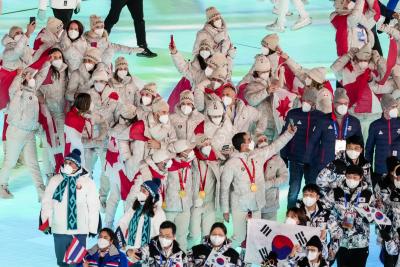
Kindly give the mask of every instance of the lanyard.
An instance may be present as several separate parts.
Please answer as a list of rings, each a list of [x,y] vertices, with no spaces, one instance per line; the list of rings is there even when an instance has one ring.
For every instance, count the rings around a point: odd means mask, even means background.
[[[251,160],[253,171],[252,169],[252,173],[250,173],[250,171],[247,165],[244,161],[244,160],[240,158],[240,159],[246,170],[248,174],[251,184],[254,184],[255,182],[255,167],[253,159]]]
[[[344,139],[342,140],[346,139],[348,127],[349,121],[349,117],[347,117],[346,120],[344,132],[343,138],[338,138],[343,136],[341,136],[341,132],[339,133],[338,134],[338,130],[336,125],[336,122],[334,121],[333,125],[335,132],[336,139]],[[343,128],[340,128],[340,132],[342,129]]]
[[[171,267],[173,263],[172,259],[167,259],[167,257],[165,257],[165,261],[166,261],[164,266],[168,266]],[[163,256],[161,252],[160,253],[160,257],[159,266],[163,266]]]
[[[180,185],[180,190],[184,191],[185,190],[186,180],[187,182],[188,171],[188,167],[184,168],[185,169],[185,173],[184,180],[182,176],[183,174],[183,169],[178,170],[179,181]]]
[[[391,129],[391,121],[389,118],[388,123],[388,142],[390,146],[392,144]]]
[[[308,146],[309,136],[310,120],[310,118],[311,112],[308,112],[307,120],[307,124],[306,137],[306,147]]]
[[[201,161],[197,160],[198,166],[200,177],[200,191],[203,191],[204,192],[208,170],[208,164],[206,161],[206,170],[204,176],[202,174],[200,162]]]
[[[85,118],[85,122],[87,122],[90,124],[90,134],[86,126],[86,123],[85,124],[84,129],[85,129],[88,136],[88,139],[91,140],[93,136],[93,125],[90,119]]]
[[[360,194],[360,192],[358,192],[357,195],[355,202],[355,205],[354,206],[358,207],[359,200]],[[347,199],[347,195],[345,192],[345,208],[347,208],[349,203],[348,203]]]

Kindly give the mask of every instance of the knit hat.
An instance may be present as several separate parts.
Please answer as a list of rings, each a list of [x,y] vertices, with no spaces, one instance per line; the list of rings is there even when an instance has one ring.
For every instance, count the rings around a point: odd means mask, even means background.
[[[206,12],[207,22],[210,22],[215,20],[219,18],[221,18],[221,14],[220,13],[215,7],[211,6],[206,9]]]
[[[322,251],[322,243],[319,237],[318,236],[314,236],[312,237],[311,237],[309,241],[306,244],[306,246],[312,246],[317,248],[319,250],[317,251]]]
[[[204,143],[208,142],[206,141],[211,141],[211,140],[207,135],[203,134],[197,134],[195,140],[196,138],[196,144],[197,146],[204,145]]]
[[[145,92],[152,95],[152,96],[156,96],[157,94],[157,87],[156,83],[152,82],[151,83],[145,84],[142,90],[140,91]]]
[[[22,28],[18,26],[12,26],[9,31],[8,35],[13,38],[15,34],[18,30],[21,30],[22,32]]]
[[[124,67],[128,68],[128,63],[126,59],[124,58],[126,57],[118,57],[115,61],[115,67],[116,69],[120,69],[120,68]]]
[[[222,82],[224,82],[226,80],[227,76],[227,72],[225,68],[217,68],[219,69],[215,69],[212,73],[210,77],[211,80],[214,79],[218,80]]]
[[[271,70],[271,65],[269,59],[263,55],[259,55],[255,57],[257,58],[256,59],[254,67],[254,71],[263,72],[267,72]]]
[[[306,88],[302,96],[302,101],[306,101],[311,102],[315,104],[317,100],[317,90],[313,88]]]
[[[86,51],[84,57],[83,56],[84,61],[86,59],[91,60],[95,62],[95,64],[99,63],[101,60],[101,51],[98,49],[94,47],[89,47]]]
[[[261,45],[268,48],[273,50],[276,51],[277,46],[278,48],[279,40],[279,36],[275,33],[273,34],[269,34],[264,37],[261,42]]]
[[[154,179],[146,181],[142,184],[142,188],[143,186],[150,194],[154,199],[158,198],[159,194],[159,188],[161,184],[161,183],[160,179],[156,178],[154,178]]]
[[[157,149],[159,150],[155,150],[151,157],[154,163],[159,163],[170,159],[172,156],[167,150],[163,149]]]
[[[96,69],[93,74],[92,76],[92,80],[95,81],[103,81],[107,82],[109,79],[108,74],[105,70],[101,69]]]
[[[207,63],[211,68],[215,69],[223,67],[228,64],[227,59],[225,55],[219,52],[216,52],[208,59]]]
[[[64,160],[69,160],[75,163],[79,169],[81,166],[81,151],[78,149],[73,149],[73,151],[69,154],[66,156]]]
[[[326,72],[326,68],[322,67],[315,67],[317,68],[313,68],[307,72],[308,76],[312,79],[320,84],[322,84],[325,80]]]
[[[340,99],[345,99],[349,101],[349,97],[348,97],[345,89],[343,88],[337,88],[334,93],[334,102],[336,102]]]
[[[211,52],[213,52],[213,46],[212,42],[208,39],[205,39],[201,40],[199,47],[199,50],[207,50]]]
[[[193,147],[189,141],[185,139],[180,139],[182,140],[178,140],[173,143],[173,147],[175,151],[175,153],[180,153],[188,149],[193,149]]]
[[[185,100],[191,101],[189,102],[194,105],[194,96],[192,91],[188,90],[185,90],[180,93],[180,100],[179,102],[180,104]]]
[[[383,110],[385,110],[390,109],[393,105],[397,105],[397,103],[396,101],[391,94],[384,94],[381,99],[381,106]]]
[[[152,104],[152,111],[153,113],[157,113],[163,111],[169,111],[169,104],[166,102],[160,97],[154,100]]]
[[[48,31],[54,34],[56,34],[59,30],[63,29],[63,25],[62,21],[54,17],[49,17],[47,22],[46,29]]]
[[[96,28],[95,27],[99,25],[104,26],[104,23],[100,16],[95,15],[91,15],[90,18],[90,26],[92,30]]]
[[[363,46],[355,55],[357,59],[366,61],[371,59],[372,51],[371,45],[367,44]]]
[[[214,100],[210,102],[209,103],[207,106],[207,115],[212,116],[222,116],[224,113],[224,109],[223,105],[220,101],[216,101]]]

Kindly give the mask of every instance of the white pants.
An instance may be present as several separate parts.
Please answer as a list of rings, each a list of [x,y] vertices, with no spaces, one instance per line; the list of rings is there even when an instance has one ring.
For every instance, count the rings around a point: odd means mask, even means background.
[[[286,14],[288,13],[289,9],[289,0],[279,0],[277,3],[278,12],[278,16],[277,23],[282,26],[285,26],[286,22]],[[309,16],[304,7],[304,3],[300,0],[291,0],[293,5],[294,5],[301,18],[305,18]]]
[[[166,219],[172,222],[177,226],[176,239],[179,244],[181,249],[186,252],[188,248],[187,245],[188,234],[189,226],[191,215],[190,211],[180,212],[175,212],[167,211],[165,213],[166,215]]]
[[[115,216],[120,200],[121,200],[120,181],[119,177],[111,177],[113,178],[111,184],[110,193],[107,200],[106,205],[105,217],[104,222],[104,226],[109,228],[114,229],[113,226]],[[124,211],[125,209],[125,201],[124,203]]]
[[[261,218],[267,220],[276,221],[277,219],[277,211],[272,211],[274,212],[261,213]]]
[[[215,204],[213,202],[205,204],[201,207],[192,207],[191,212],[189,232],[189,246],[191,246],[199,244],[203,236],[208,235],[210,231],[211,227],[215,222],[216,215],[215,210]]]
[[[92,178],[93,176],[93,171],[96,163],[99,158],[101,166],[100,183],[100,188],[99,192],[100,198],[101,201],[105,201],[110,190],[110,183],[109,178],[105,175],[104,170],[105,162],[106,150],[102,147],[96,147],[92,148],[85,148],[84,151],[86,165],[85,167],[88,172],[92,174]]]
[[[21,153],[23,153],[24,163],[32,176],[36,189],[40,198],[43,193],[44,183],[41,175],[37,157],[35,135],[34,131],[25,131],[11,125],[9,125],[6,134],[7,140],[5,141],[6,153],[4,159],[3,166],[0,171],[0,185],[8,185],[10,177],[11,170],[14,168]]]
[[[232,212],[233,231],[232,240],[232,248],[236,248],[241,246],[241,243],[245,240],[247,231],[247,216],[248,212],[239,211],[234,209]],[[252,218],[259,219],[261,218],[261,214],[260,211],[256,211],[252,213]]]

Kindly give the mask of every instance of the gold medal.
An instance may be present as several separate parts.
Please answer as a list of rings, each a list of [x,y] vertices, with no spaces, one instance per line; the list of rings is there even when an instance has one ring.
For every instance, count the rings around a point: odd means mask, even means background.
[[[205,191],[200,191],[198,195],[200,199],[204,200],[206,195]]]
[[[180,198],[182,198],[186,197],[186,191],[184,190],[180,190],[179,193]]]
[[[252,183],[250,187],[250,189],[252,192],[256,192],[257,191],[257,187],[255,183]]]
[[[162,206],[163,209],[166,209],[167,206],[165,201],[163,201]]]

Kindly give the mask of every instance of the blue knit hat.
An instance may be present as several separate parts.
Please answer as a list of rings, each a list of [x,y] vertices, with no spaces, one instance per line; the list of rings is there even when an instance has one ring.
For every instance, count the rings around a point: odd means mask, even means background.
[[[65,160],[69,160],[75,163],[79,169],[81,166],[81,151],[78,149],[74,149],[72,152],[65,157]]]
[[[145,181],[142,185],[150,194],[154,199],[157,199],[159,194],[159,188],[161,184],[161,180],[157,178],[153,178],[152,180]]]

